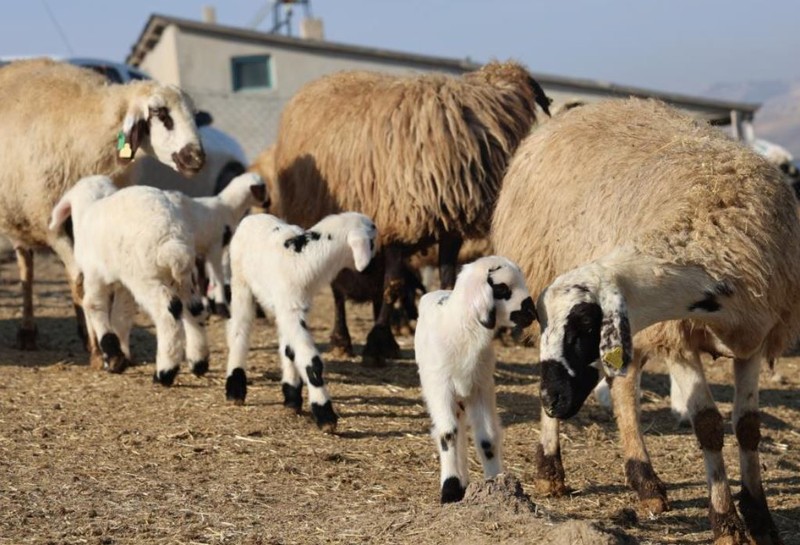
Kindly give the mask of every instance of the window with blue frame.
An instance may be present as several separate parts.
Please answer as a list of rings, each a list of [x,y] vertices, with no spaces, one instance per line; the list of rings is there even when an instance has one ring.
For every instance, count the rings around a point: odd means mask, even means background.
[[[267,89],[272,87],[271,63],[271,59],[269,55],[234,57],[231,59],[233,82],[233,90],[237,91],[251,89]]]

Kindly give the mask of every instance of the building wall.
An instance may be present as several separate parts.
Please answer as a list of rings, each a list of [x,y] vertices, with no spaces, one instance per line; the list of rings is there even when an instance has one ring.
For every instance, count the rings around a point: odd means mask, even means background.
[[[281,111],[286,102],[306,83],[323,75],[343,70],[363,69],[399,73],[423,72],[431,69],[408,63],[383,62],[324,51],[310,51],[293,47],[268,45],[261,43],[181,30],[169,24],[156,47],[142,60],[141,67],[152,76],[164,82],[178,84],[190,93],[198,107],[209,111],[214,116],[214,125],[234,136],[242,145],[250,161],[275,139]],[[234,56],[271,55],[272,89],[233,92],[231,60]]]

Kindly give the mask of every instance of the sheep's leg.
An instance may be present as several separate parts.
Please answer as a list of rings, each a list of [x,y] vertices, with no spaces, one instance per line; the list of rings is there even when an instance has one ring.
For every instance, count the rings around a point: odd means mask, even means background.
[[[671,374],[675,379],[674,385],[681,389],[688,400],[687,407],[693,429],[703,451],[710,500],[709,516],[716,545],[748,543],[744,527],[736,512],[722,457],[723,435],[723,419],[715,405],[704,375],[701,362],[698,354],[692,353],[688,361],[675,358],[667,360]]]
[[[23,303],[23,313],[22,322],[19,327],[17,333],[17,347],[23,350],[36,350],[36,341],[38,333],[38,329],[34,320],[33,301],[33,252],[31,249],[15,244],[15,251],[20,275]]]
[[[122,285],[117,285],[113,292],[113,300],[111,305],[110,320],[112,330],[118,337],[121,353],[121,355],[112,359],[109,364],[110,369],[115,372],[121,372],[131,364],[130,334],[137,307],[136,303],[130,291]]]
[[[659,514],[669,509],[665,485],[655,473],[646,448],[640,426],[640,414],[639,391],[641,376],[641,358],[635,356],[625,377],[615,377],[611,385],[613,407],[620,433],[625,464],[625,474],[628,484],[638,495],[642,509],[648,514]]]
[[[93,340],[88,330],[89,326],[82,305],[84,293],[83,280],[83,276],[74,260],[73,243],[69,237],[65,236],[58,236],[49,241],[51,247],[61,260],[65,267],[67,274],[70,286],[76,318],[77,333],[83,344],[85,349],[91,353],[97,353],[96,339]]]
[[[247,284],[234,274],[231,284],[231,317],[227,324],[227,342],[229,350],[226,374],[226,399],[237,405],[244,404],[247,392],[246,362],[250,344],[250,334],[256,311],[256,303],[253,293]]]
[[[305,312],[292,309],[276,309],[276,320],[285,356],[293,362],[299,376],[307,386],[312,415],[318,427],[327,433],[333,433],[337,427],[338,416],[335,412],[323,378],[323,362],[311,336],[305,325]]]
[[[535,487],[538,494],[559,497],[566,495],[568,490],[565,484],[565,474],[562,461],[559,439],[559,429],[560,425],[558,420],[547,415],[542,408],[540,424],[540,441],[537,447],[535,458],[536,462],[536,483]]]
[[[295,361],[296,355],[292,347],[281,331],[279,337],[279,345],[282,374],[281,382],[284,399],[283,406],[297,414],[302,411],[302,396],[303,380],[295,365]]]
[[[210,353],[209,349],[206,329],[203,317],[203,306],[199,299],[190,297],[188,305],[184,305],[182,320],[186,336],[186,357],[190,367],[191,372],[196,376],[202,376],[206,374],[209,368],[209,361]]]
[[[432,436],[439,452],[440,466],[440,503],[450,503],[459,501],[463,498],[468,480],[468,474],[465,470],[466,466],[466,443],[461,436],[466,436],[466,427],[462,425],[464,417],[463,410],[454,397],[452,390],[446,382],[442,381],[431,380],[427,375],[421,375],[422,384],[428,409],[432,422]]]
[[[331,285],[334,299],[335,310],[334,323],[330,338],[330,347],[331,355],[335,358],[343,357],[347,356],[352,357],[354,353],[351,339],[347,325],[346,314],[346,296],[341,286],[340,287],[335,280]]]
[[[212,296],[214,303],[214,313],[226,319],[230,318],[230,313],[225,295],[225,279],[223,267],[222,248],[221,247],[211,251],[207,257],[208,273],[209,280],[213,286]],[[205,295],[205,291],[202,291],[203,295]]]
[[[361,362],[366,365],[384,366],[387,358],[397,357],[399,353],[399,346],[394,338],[391,328],[391,317],[394,304],[404,289],[403,266],[403,248],[394,244],[389,244],[384,249],[385,268],[383,290],[383,298],[379,315],[372,329],[368,335]]]
[[[159,283],[153,282],[137,286],[130,286],[132,292],[137,294],[142,307],[148,314],[155,324],[157,340],[156,369],[153,376],[153,382],[166,386],[172,385],[185,355],[185,331],[181,317],[184,309],[184,305],[179,293],[175,290]]]
[[[97,368],[101,366],[112,372],[118,373],[124,371],[127,366],[128,361],[122,351],[120,339],[114,330],[111,323],[111,299],[114,289],[94,277],[90,276],[85,279],[84,287],[85,291],[82,303],[87,319],[91,324],[91,328],[98,343],[93,346],[93,351],[90,360],[92,367]],[[101,359],[98,357],[101,352]]]
[[[439,241],[439,269],[441,289],[447,290],[452,289],[455,284],[457,269],[458,254],[463,243],[461,236],[456,233],[447,232],[441,234]]]
[[[782,543],[776,527],[769,511],[761,480],[758,446],[760,439],[760,418],[758,409],[759,375],[761,355],[747,359],[734,359],[734,370],[735,390],[733,416],[733,425],[739,446],[739,452],[742,488],[739,499],[739,508],[747,528],[757,544],[761,545]]]
[[[496,407],[495,388],[494,381],[490,374],[490,380],[480,383],[477,390],[470,399],[466,407],[467,415],[473,428],[474,440],[482,465],[485,479],[492,478],[503,471],[502,462],[502,433]]]

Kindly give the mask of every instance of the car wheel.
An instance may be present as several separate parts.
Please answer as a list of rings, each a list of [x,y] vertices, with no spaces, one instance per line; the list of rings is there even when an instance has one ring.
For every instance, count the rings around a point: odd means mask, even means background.
[[[245,172],[245,168],[241,163],[235,162],[231,162],[226,164],[219,174],[215,185],[214,194],[218,194],[236,177]]]

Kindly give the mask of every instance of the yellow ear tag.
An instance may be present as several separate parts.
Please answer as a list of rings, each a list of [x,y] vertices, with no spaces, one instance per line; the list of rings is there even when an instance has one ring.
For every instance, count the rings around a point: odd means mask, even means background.
[[[621,347],[617,346],[609,351],[602,355],[602,360],[604,363],[617,370],[621,369],[623,365],[623,352]]]
[[[127,143],[124,143],[123,147],[119,149],[119,157],[123,159],[130,159],[132,156],[132,150],[129,143],[125,142]]]

